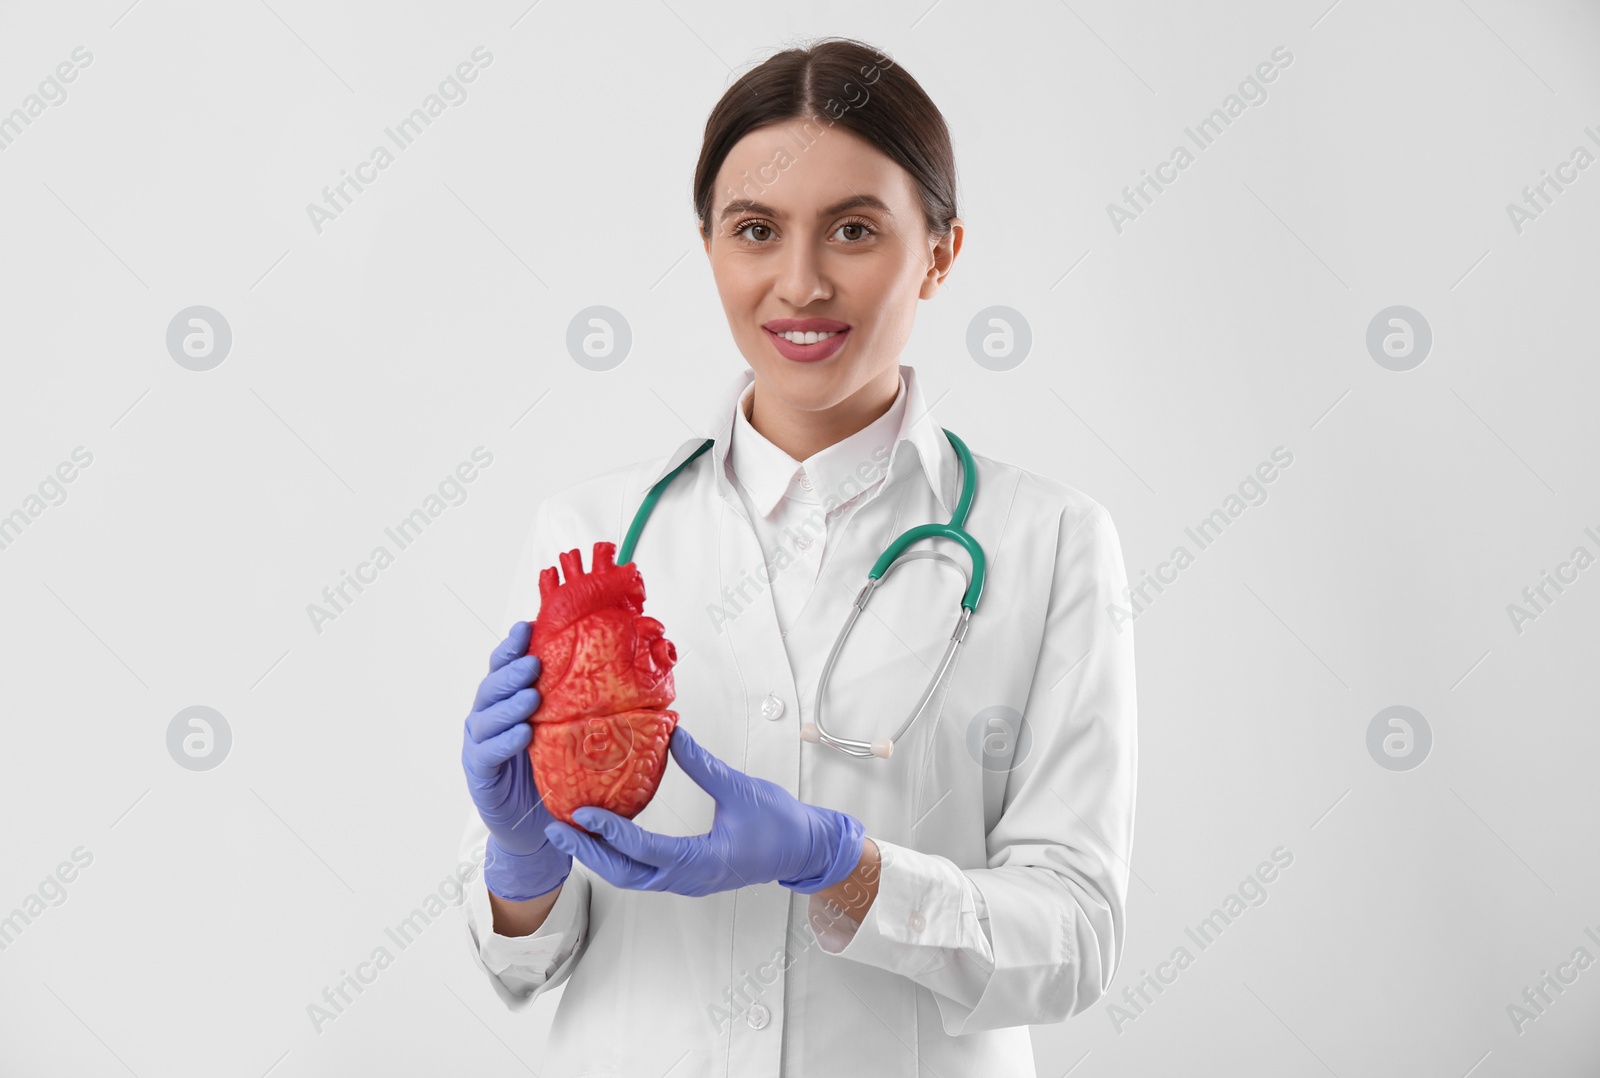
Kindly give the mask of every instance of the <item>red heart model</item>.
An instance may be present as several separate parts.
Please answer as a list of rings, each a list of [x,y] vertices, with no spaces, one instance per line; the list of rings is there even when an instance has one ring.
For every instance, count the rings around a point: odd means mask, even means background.
[[[543,569],[540,578],[541,603],[528,650],[540,659],[540,673],[535,683],[542,700],[531,718],[535,735],[529,749],[536,785],[551,816],[584,830],[570,816],[578,806],[595,805],[631,819],[652,799],[664,772],[670,737],[679,717],[665,708],[676,698],[672,670],[678,656],[660,621],[641,614],[646,591],[636,564],[614,565],[615,543],[595,542],[590,570],[585,573],[578,548],[559,555],[563,584],[555,567]]]

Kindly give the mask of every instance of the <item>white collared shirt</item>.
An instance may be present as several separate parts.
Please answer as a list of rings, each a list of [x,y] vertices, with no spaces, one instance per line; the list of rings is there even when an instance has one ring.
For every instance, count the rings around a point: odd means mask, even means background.
[[[893,446],[908,432],[910,418],[906,406],[905,379],[901,375],[895,398],[888,411],[863,429],[811,455],[805,462],[798,462],[752,427],[749,418],[755,383],[747,386],[735,410],[728,464],[737,491],[753,523],[765,559],[781,635],[787,638],[788,630],[812,592],[824,559],[835,549],[851,515],[864,501],[862,495],[882,481]]]
[[[1028,1024],[1056,1023],[1083,1011],[1107,992],[1122,954],[1136,784],[1136,718],[1132,630],[1107,616],[1127,584],[1117,532],[1105,509],[1077,489],[975,453],[977,490],[965,525],[987,556],[987,581],[959,658],[927,709],[886,760],[860,760],[799,738],[800,725],[814,718],[819,671],[871,565],[895,537],[919,523],[949,521],[962,483],[956,452],[927,411],[914,369],[902,364],[896,435],[884,470],[829,527],[808,595],[793,602],[783,575],[775,577],[752,508],[771,503],[770,454],[752,453],[744,480],[728,468],[739,400],[754,378],[745,368],[698,432],[669,455],[612,470],[554,495],[538,507],[512,592],[505,623],[537,613],[537,575],[564,551],[620,540],[647,490],[712,437],[715,443],[665,488],[633,551],[647,588],[645,613],[662,621],[677,650],[675,712],[703,746],[733,767],[780,784],[801,800],[854,814],[881,851],[880,890],[862,922],[830,925],[819,901],[770,883],[698,898],[614,888],[577,861],[542,929],[526,938],[496,935],[482,882],[467,885],[466,923],[473,955],[508,1008],[520,1009],[552,987],[563,986],[540,1075],[1034,1075]],[[855,626],[827,688],[826,726],[840,736],[867,739],[889,735],[921,695],[954,627],[964,584],[947,564],[913,558],[894,567]],[[709,830],[714,802],[671,762],[655,796],[634,822],[662,834],[691,835]],[[481,864],[487,831],[470,806],[460,859]],[[855,451],[808,459],[837,482]],[[966,553],[951,540],[924,540],[913,547],[937,550],[966,566]]]

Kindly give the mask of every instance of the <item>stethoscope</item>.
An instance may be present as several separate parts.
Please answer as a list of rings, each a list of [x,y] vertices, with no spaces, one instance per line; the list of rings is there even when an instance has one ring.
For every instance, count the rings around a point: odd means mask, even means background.
[[[986,559],[980,544],[964,527],[976,487],[976,470],[972,456],[963,441],[947,429],[941,428],[959,457],[963,482],[957,506],[948,524],[928,523],[910,528],[891,543],[872,567],[828,656],[818,683],[815,722],[802,725],[801,736],[804,741],[824,743],[857,758],[890,758],[894,746],[926,708],[964,641],[970,619],[977,607],[984,586]],[[946,538],[960,543],[969,555],[973,572],[962,576],[966,583],[960,614],[941,661],[914,709],[890,738],[865,741],[832,736],[823,725],[825,689],[835,663],[849,633],[884,577],[902,559],[932,558],[949,563],[961,572],[961,563],[939,552],[925,549],[902,554],[909,545],[926,538]],[[714,444],[709,437],[687,458],[648,490],[628,531],[615,564],[629,564],[637,540],[658,499],[674,478]]]

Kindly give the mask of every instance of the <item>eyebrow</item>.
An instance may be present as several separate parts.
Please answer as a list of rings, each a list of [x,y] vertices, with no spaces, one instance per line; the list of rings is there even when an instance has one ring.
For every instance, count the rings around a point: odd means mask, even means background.
[[[892,218],[892,212],[884,201],[874,195],[866,194],[858,194],[842,200],[818,211],[818,218],[825,218],[856,207],[867,207],[877,210]],[[726,204],[719,216],[719,222],[737,213],[750,212],[777,218],[785,216],[773,208],[757,201],[748,199],[739,199]]]

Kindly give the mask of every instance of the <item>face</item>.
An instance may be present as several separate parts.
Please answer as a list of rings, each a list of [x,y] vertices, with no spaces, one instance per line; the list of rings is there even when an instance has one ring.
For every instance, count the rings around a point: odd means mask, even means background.
[[[914,180],[907,171],[865,140],[827,121],[792,121],[753,130],[734,146],[718,172],[711,202],[711,236],[704,244],[734,339],[756,377],[757,408],[771,421],[826,432],[830,426],[858,429],[863,407],[887,408],[897,390],[899,360],[912,329],[917,300],[932,298],[947,275],[961,242],[962,226],[958,218],[942,239],[927,233]],[[835,337],[812,345],[791,345],[774,338],[788,323],[794,329],[837,332]]]

